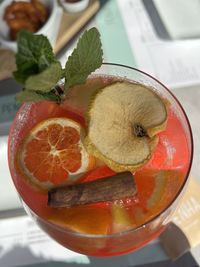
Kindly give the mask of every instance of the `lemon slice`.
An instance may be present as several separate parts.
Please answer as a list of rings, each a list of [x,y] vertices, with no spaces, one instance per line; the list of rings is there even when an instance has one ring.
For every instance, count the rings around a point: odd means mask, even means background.
[[[158,141],[157,133],[164,130],[166,126],[167,116],[167,112],[166,107],[162,98],[149,88],[140,84],[133,83],[126,81],[124,82],[119,82],[109,85],[102,89],[96,95],[91,104],[88,114],[88,133],[85,141],[85,145],[89,153],[95,156],[106,163],[110,168],[117,172],[128,170],[129,171],[134,171],[146,163],[151,157]]]

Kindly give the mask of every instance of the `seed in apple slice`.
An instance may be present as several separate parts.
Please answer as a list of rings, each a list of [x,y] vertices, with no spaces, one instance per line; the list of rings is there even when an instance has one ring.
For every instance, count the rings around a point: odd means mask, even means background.
[[[88,133],[85,139],[85,145],[88,152],[101,160],[113,170],[117,172],[126,171],[134,171],[144,165],[151,157],[158,142],[158,136],[157,134],[165,129],[167,120],[167,110],[163,99],[153,90],[141,84],[126,81],[122,82],[117,82],[105,87],[98,92],[92,101],[88,113]]]

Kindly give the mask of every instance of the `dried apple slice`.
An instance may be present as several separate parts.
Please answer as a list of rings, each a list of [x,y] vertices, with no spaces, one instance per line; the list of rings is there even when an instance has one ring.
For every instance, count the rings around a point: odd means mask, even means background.
[[[85,145],[88,152],[103,161],[112,169],[117,172],[128,170],[129,171],[134,171],[146,163],[151,157],[158,141],[157,133],[165,129],[167,118],[167,112],[166,107],[162,98],[149,88],[140,84],[133,83],[127,81],[123,82],[117,82],[107,86],[98,92],[92,102],[88,114],[88,133],[85,141]]]

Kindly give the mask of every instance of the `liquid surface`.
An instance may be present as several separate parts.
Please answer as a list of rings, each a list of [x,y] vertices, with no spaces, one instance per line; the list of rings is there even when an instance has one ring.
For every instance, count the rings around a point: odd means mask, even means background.
[[[86,112],[91,99],[99,89],[113,81],[113,77],[99,77],[89,80],[85,86],[78,86],[69,92],[65,102],[60,106],[54,103],[44,102],[23,105],[18,114],[13,126],[9,153],[12,176],[16,187],[26,205],[36,214],[46,220],[62,228],[82,233],[93,234],[110,234],[135,228],[143,224],[151,219],[164,210],[171,203],[182,186],[189,166],[189,154],[187,142],[182,124],[170,105],[168,107],[168,118],[166,130],[159,134],[159,142],[153,155],[150,161],[139,170],[134,173],[135,180],[138,190],[138,194],[134,197],[122,200],[118,200],[112,203],[101,203],[71,208],[52,208],[47,205],[47,193],[41,192],[30,183],[27,180],[25,176],[19,169],[16,162],[16,156],[21,143],[31,129],[38,123],[47,118],[62,117],[67,117],[81,124],[84,129],[87,125],[86,116]],[[114,172],[102,163],[97,161],[94,169],[84,174],[81,179],[82,182],[98,179],[115,174]]]

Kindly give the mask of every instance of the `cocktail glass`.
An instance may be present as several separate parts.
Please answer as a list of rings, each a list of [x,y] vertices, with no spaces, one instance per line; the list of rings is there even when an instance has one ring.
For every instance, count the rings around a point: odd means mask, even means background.
[[[100,77],[105,85],[114,79],[127,80],[148,86],[162,97],[168,105],[168,123],[165,131],[159,134],[159,143],[152,158],[140,171],[145,173],[165,170],[179,173],[178,179],[168,177],[169,181],[161,202],[149,213],[145,220],[145,215],[132,227],[122,229],[122,230],[105,234],[96,234],[77,232],[65,227],[60,226],[48,219],[55,213],[55,209],[51,208],[47,205],[47,195],[38,191],[28,182],[20,174],[16,159],[17,152],[22,141],[33,126],[44,119],[56,117],[68,116],[78,120],[84,120],[84,113],[87,108],[88,101],[87,97],[82,101],[83,107],[77,107],[75,102],[77,96],[75,89],[73,94],[69,94],[68,101],[61,106],[51,102],[28,103],[23,104],[19,110],[12,124],[9,136],[8,153],[9,167],[14,184],[26,211],[41,228],[50,236],[65,247],[76,252],[88,255],[97,256],[111,256],[118,255],[130,252],[142,247],[162,233],[168,225],[177,206],[186,188],[193,157],[193,142],[191,128],[187,117],[181,105],[173,94],[161,83],[156,79],[142,71],[123,65],[104,63],[101,68],[91,75],[89,78],[94,80]],[[143,186],[143,192],[148,192],[148,183],[141,184],[139,189]],[[69,110],[70,97],[73,97],[72,102],[71,109]],[[95,92],[99,88],[94,88]],[[136,214],[139,211],[135,209]],[[89,91],[93,92],[93,89]]]

